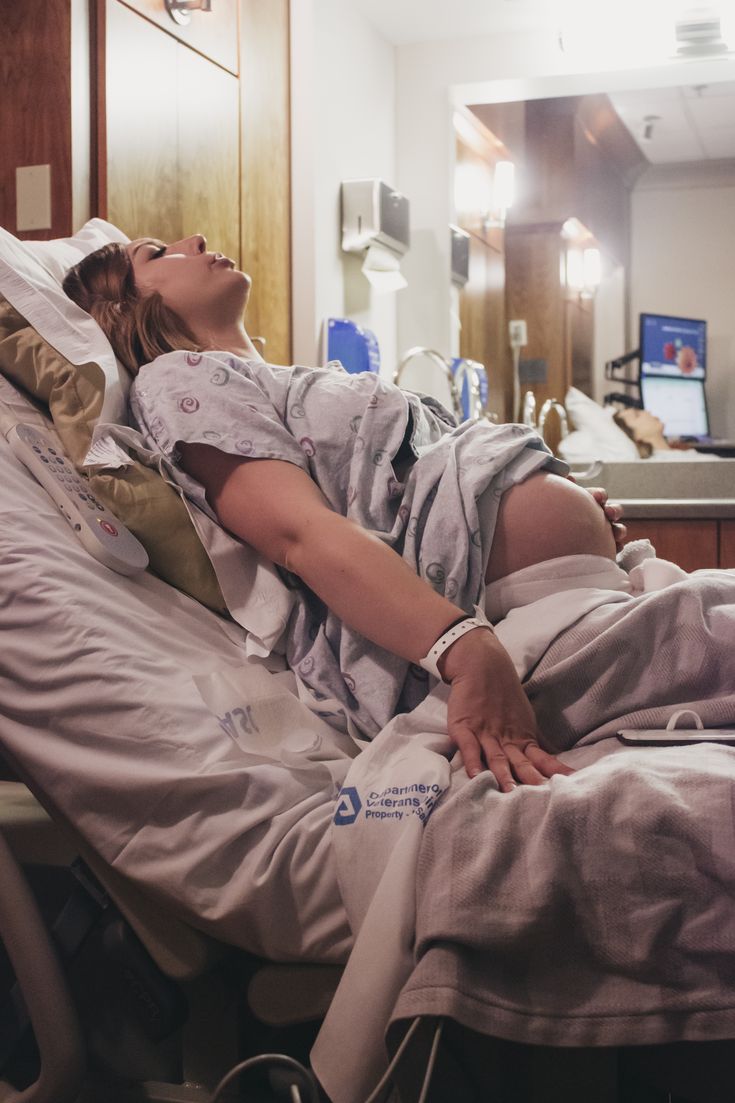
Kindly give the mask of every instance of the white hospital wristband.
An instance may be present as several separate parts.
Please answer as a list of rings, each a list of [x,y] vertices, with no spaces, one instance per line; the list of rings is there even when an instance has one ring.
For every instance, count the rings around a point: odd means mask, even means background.
[[[435,643],[424,658],[419,661],[419,665],[438,680],[444,681],[438,668],[438,660],[451,645],[468,632],[479,627],[486,628],[492,631],[492,625],[481,613],[478,607],[475,611],[480,615],[473,617],[467,617],[449,628]]]

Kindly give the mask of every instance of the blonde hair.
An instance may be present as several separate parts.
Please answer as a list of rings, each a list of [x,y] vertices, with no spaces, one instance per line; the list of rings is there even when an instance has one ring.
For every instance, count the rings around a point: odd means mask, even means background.
[[[105,333],[120,361],[135,375],[142,365],[167,352],[179,350],[201,352],[202,347],[184,320],[166,304],[158,291],[142,296],[136,287],[132,262],[124,246],[113,242],[86,256],[65,275],[63,290],[72,300],[95,319]]]
[[[633,428],[627,424],[622,415],[624,411],[618,410],[613,415],[613,419],[615,423],[635,444],[642,459],[649,459],[654,450],[652,445],[648,442],[637,439]]]

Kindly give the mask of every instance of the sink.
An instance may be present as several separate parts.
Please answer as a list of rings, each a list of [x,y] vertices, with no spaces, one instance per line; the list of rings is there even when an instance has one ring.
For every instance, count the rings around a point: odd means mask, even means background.
[[[716,499],[735,502],[735,459],[676,461],[605,462],[596,465],[590,478],[576,473],[577,481],[582,485],[596,485],[605,487],[612,499],[625,501],[642,499],[703,501]]]

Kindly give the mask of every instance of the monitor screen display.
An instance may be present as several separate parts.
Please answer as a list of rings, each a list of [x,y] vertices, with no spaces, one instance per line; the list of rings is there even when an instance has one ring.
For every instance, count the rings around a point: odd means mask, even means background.
[[[663,432],[665,437],[670,438],[688,437],[698,439],[705,439],[710,435],[703,380],[678,377],[641,376],[641,395],[644,408],[662,421],[664,425]]]
[[[706,321],[694,320],[654,314],[640,314],[640,352],[641,376],[663,376],[704,379],[706,375]]]

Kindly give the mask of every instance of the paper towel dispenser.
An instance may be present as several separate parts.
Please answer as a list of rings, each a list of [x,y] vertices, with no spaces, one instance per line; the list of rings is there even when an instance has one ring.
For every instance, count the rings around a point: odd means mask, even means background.
[[[349,252],[360,252],[377,243],[400,255],[406,254],[410,245],[409,199],[379,179],[344,180],[341,185],[342,203],[342,249]]]

